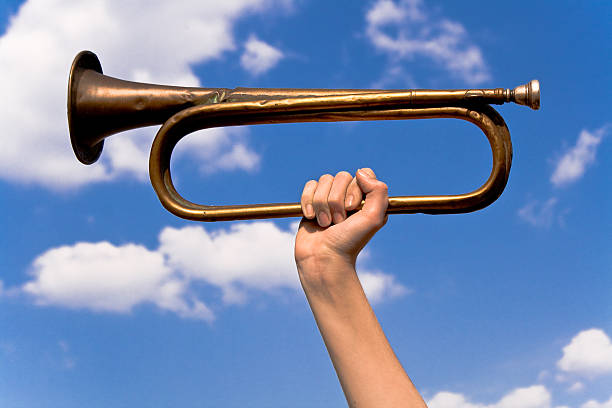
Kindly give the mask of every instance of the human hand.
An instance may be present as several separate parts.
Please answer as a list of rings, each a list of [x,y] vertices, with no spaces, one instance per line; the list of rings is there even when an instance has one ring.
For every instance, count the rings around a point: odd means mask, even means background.
[[[304,216],[297,234],[295,248],[295,258],[300,272],[308,264],[314,265],[324,262],[343,262],[354,266],[358,254],[375,233],[387,222],[386,211],[388,204],[388,189],[386,184],[376,179],[374,172],[370,168],[359,169],[354,179],[348,172],[340,172],[334,177],[328,174],[320,177],[319,181],[311,180],[305,185],[301,199],[301,205]],[[361,206],[363,194],[365,194],[365,201],[360,210],[347,217],[347,211],[355,210]]]

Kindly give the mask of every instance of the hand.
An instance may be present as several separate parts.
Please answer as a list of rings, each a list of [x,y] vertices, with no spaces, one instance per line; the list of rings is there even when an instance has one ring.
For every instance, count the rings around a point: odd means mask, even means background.
[[[387,222],[386,211],[388,204],[388,189],[386,184],[376,179],[374,172],[370,168],[359,169],[354,179],[348,172],[340,172],[334,177],[330,175],[321,176],[318,182],[313,180],[306,183],[301,199],[301,204],[304,215],[296,238],[295,253],[296,262],[300,271],[309,263],[337,261],[346,262],[354,266],[358,254],[375,233]],[[347,212],[360,208],[363,194],[365,194],[365,201],[362,208],[347,218]]]

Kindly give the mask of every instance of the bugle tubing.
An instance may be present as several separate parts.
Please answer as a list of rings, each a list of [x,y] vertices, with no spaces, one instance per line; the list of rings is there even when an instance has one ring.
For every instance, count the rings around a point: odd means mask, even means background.
[[[82,163],[91,164],[99,158],[105,137],[125,130],[152,125],[162,125],[153,141],[149,163],[149,172],[152,184],[163,206],[177,216],[195,221],[218,221],[286,217],[298,217],[302,215],[299,203],[256,204],[213,206],[193,203],[183,198],[174,188],[170,171],[170,162],[173,149],[184,136],[201,129],[228,126],[283,123],[448,118],[462,119],[474,124],[482,130],[489,142],[493,158],[492,170],[486,182],[476,190],[461,195],[405,196],[389,197],[388,214],[409,213],[443,214],[472,212],[488,206],[500,196],[506,186],[512,161],[512,148],[509,131],[502,117],[489,104],[512,102],[538,109],[540,101],[539,83],[535,80],[513,89],[421,90],[290,89],[216,88],[175,87],[138,83],[116,79],[103,74],[99,59],[90,51],[83,51],[76,56],[71,68],[68,93],[68,114],[71,142],[76,156]]]

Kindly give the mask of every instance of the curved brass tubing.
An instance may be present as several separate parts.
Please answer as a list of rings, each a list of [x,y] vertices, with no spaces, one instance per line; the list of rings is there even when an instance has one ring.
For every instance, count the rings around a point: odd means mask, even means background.
[[[72,147],[78,160],[85,164],[92,164],[98,159],[102,151],[105,138],[119,132],[144,126],[163,124],[153,142],[149,165],[150,177],[154,188],[164,207],[177,216],[192,220],[213,221],[302,216],[300,204],[291,203],[217,206],[200,205],[187,201],[174,188],[170,172],[171,153],[180,139],[197,130],[214,127],[278,123],[453,118],[469,121],[479,127],[487,136],[492,150],[493,164],[489,178],[481,187],[469,193],[456,195],[390,197],[387,213],[424,213],[431,214],[471,212],[486,207],[500,196],[508,180],[512,157],[512,148],[508,129],[502,118],[489,104],[512,102],[538,109],[540,104],[539,82],[535,80],[512,89],[414,90],[301,89],[213,88],[178,87],[130,82],[103,75],[101,65],[96,55],[85,50],[76,56],[71,67],[68,90],[68,117]]]
[[[180,139],[196,130],[224,126],[275,123],[351,121],[439,118],[454,118],[466,120],[478,126],[488,138],[493,156],[492,171],[487,181],[479,188],[469,193],[458,195],[420,196],[398,196],[389,198],[388,213],[424,213],[431,214],[472,212],[484,208],[496,200],[504,189],[508,179],[512,158],[512,147],[508,128],[500,115],[488,105],[436,107],[404,108],[378,106],[372,102],[372,94],[307,98],[300,98],[261,102],[244,102],[198,106],[181,111],[167,120],[158,133],[152,146],[149,164],[149,171],[152,184],[163,206],[172,213],[182,218],[199,221],[212,221],[288,217],[298,217],[302,215],[300,203],[212,206],[195,204],[183,198],[173,186],[170,171],[170,162],[172,151]],[[405,97],[405,93],[388,93],[388,97]],[[341,110],[367,106],[371,109]]]

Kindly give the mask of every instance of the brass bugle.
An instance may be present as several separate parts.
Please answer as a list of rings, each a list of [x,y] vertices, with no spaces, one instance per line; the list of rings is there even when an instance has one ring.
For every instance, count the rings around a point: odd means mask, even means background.
[[[473,123],[481,129],[489,141],[493,158],[492,170],[486,182],[473,192],[457,195],[417,196],[390,196],[387,214],[408,213],[444,214],[472,212],[488,206],[500,196],[507,183],[512,159],[512,147],[509,131],[502,117],[489,104],[512,102],[538,109],[540,102],[539,82],[535,80],[512,89],[420,90],[289,89],[262,89],[246,88],[224,89],[163,86],[126,81],[103,75],[101,65],[96,55],[84,50],[76,56],[71,67],[68,91],[68,117],[71,141],[76,156],[83,164],[92,164],[99,158],[105,138],[118,132],[150,125],[162,125],[153,141],[149,163],[149,173],[152,184],[163,206],[172,213],[185,219],[201,221],[235,220],[302,216],[300,203],[288,203],[216,206],[195,204],[183,198],[174,188],[170,172],[171,154],[178,141],[187,135],[201,129],[227,126],[286,123],[447,118],[461,119]]]

